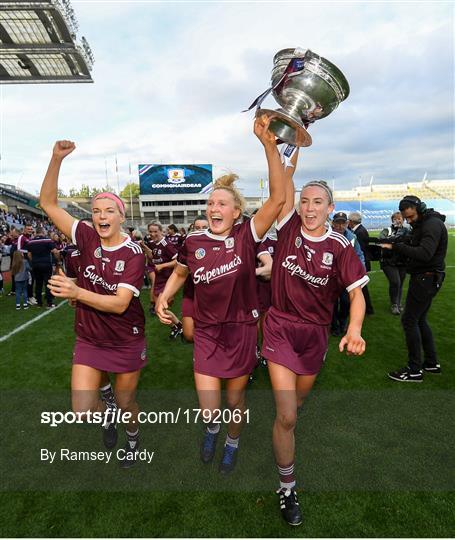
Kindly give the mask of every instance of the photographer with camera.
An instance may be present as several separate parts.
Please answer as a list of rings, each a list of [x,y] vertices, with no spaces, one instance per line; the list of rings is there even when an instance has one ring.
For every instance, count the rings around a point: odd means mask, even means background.
[[[381,249],[380,265],[381,269],[384,273],[389,283],[389,295],[391,303],[391,312],[395,315],[399,315],[403,309],[401,305],[402,291],[406,275],[406,271],[405,258],[396,251],[385,249]],[[379,240],[386,241],[392,244],[398,242],[405,242],[409,237],[410,230],[404,226],[403,217],[399,211],[392,214],[391,218],[392,224],[388,227],[383,229],[379,235]]]
[[[412,227],[412,232],[409,243],[403,242],[386,243],[381,246],[407,258],[406,269],[410,276],[405,308],[402,318],[408,352],[408,365],[396,371],[389,372],[388,377],[395,381],[404,382],[423,382],[423,372],[439,374],[441,370],[437,357],[432,332],[426,318],[433,299],[440,289],[444,280],[445,258],[447,250],[448,236],[447,230],[444,224],[445,216],[432,209],[427,209],[425,204],[417,196],[406,196],[400,201],[399,208],[403,216]],[[424,352],[424,359],[422,360],[422,347]]]

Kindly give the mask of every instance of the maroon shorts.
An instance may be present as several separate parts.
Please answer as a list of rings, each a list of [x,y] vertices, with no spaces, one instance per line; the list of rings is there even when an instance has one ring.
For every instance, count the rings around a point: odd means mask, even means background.
[[[189,317],[194,318],[193,299],[194,298],[189,298],[183,297],[182,302],[182,316],[185,317]]]
[[[311,375],[318,374],[322,367],[328,347],[328,327],[305,323],[296,318],[278,311],[272,307],[268,312],[263,325],[263,337],[262,354],[267,360],[284,366],[299,375]]]
[[[257,282],[257,292],[259,307],[259,312],[262,314],[267,312],[271,305],[271,285],[270,281],[266,282],[267,281],[262,281],[258,279]]]
[[[145,267],[147,274],[155,272],[155,266],[153,265],[146,265]]]
[[[227,323],[210,326],[201,325],[196,322],[194,333],[194,372],[224,379],[234,378],[251,374],[257,363],[255,352],[257,339],[257,323]]]
[[[136,371],[143,368],[147,362],[145,337],[121,346],[112,347],[98,346],[86,341],[77,338],[73,354],[73,364],[79,364],[86,365],[101,371],[116,373],[124,373]]]

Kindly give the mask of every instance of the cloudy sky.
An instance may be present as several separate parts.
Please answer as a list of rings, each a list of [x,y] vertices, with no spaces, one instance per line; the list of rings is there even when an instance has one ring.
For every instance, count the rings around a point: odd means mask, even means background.
[[[72,0],[80,26],[79,36],[85,35],[95,55],[94,84],[42,85],[7,85],[1,87],[1,181],[37,193],[55,140],[68,137],[76,142],[77,150],[66,160],[60,177],[63,190],[86,183],[100,187],[106,183],[106,164],[109,183],[116,188],[115,158],[117,154],[121,189],[128,181],[128,166],[131,162],[135,181],[138,163],[213,163],[215,176],[230,171],[239,173],[245,195],[259,195],[259,180],[266,172],[262,147],[252,132],[253,113],[241,113],[269,84],[273,56],[278,50],[288,47],[308,48],[332,61],[343,71],[351,86],[350,96],[333,114],[311,126],[313,145],[303,151],[296,184],[315,178],[335,182],[336,189],[346,189],[374,179],[375,183],[420,181],[426,172],[429,180],[454,178],[454,10],[451,2],[172,2]],[[264,105],[271,108],[279,107],[271,96]]]

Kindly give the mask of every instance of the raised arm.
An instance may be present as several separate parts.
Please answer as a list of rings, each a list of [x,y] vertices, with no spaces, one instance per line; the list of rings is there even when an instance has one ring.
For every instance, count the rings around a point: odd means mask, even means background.
[[[268,167],[270,196],[269,197],[254,217],[254,223],[257,235],[262,238],[272,225],[280,213],[285,202],[285,189],[286,183],[283,165],[277,148],[275,135],[268,129],[272,117],[268,117],[264,115],[255,119],[254,132],[264,146]]]
[[[285,175],[285,196],[286,200],[278,216],[277,221],[279,222],[294,209],[295,205],[295,188],[293,178],[297,165],[299,151],[298,147],[291,158],[292,167],[287,167],[284,173]]]
[[[75,220],[68,212],[58,206],[57,191],[58,193],[58,178],[62,160],[76,148],[74,142],[64,140],[55,142],[52,155],[40,192],[40,206],[57,228],[69,238],[71,238],[72,226]]]

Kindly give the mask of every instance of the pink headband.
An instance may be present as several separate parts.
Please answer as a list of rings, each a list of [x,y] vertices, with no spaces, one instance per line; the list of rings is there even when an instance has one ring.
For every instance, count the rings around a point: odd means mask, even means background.
[[[115,202],[117,205],[121,214],[125,216],[125,206],[122,200],[116,194],[109,192],[104,192],[97,194],[92,200],[92,205],[96,200],[106,198],[111,200]]]

